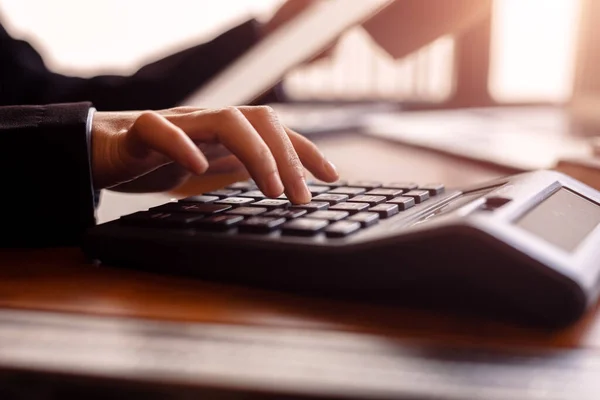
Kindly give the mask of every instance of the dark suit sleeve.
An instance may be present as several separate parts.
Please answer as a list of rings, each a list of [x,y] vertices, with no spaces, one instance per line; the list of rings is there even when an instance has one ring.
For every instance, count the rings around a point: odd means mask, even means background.
[[[102,75],[91,78],[83,78],[60,75],[49,71],[40,56],[32,46],[25,41],[13,39],[0,25],[0,105],[28,105],[90,101],[100,111],[108,111],[154,109],[170,108],[182,101],[246,51],[259,40],[258,22],[250,20],[207,42],[172,55],[145,66],[131,76]]]
[[[73,246],[79,244],[83,232],[95,223],[95,205],[91,182],[91,175],[86,126],[91,103],[74,103],[42,106],[14,106],[0,107],[0,181],[3,187],[0,205],[3,215],[0,227],[0,246],[7,247]]]

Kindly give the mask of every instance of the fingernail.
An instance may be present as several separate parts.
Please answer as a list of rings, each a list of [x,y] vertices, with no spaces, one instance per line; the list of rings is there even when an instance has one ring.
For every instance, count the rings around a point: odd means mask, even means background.
[[[269,176],[266,181],[266,187],[267,195],[278,196],[283,193],[284,188],[281,180],[277,172],[272,172]]]
[[[289,190],[290,194],[294,201],[301,203],[307,203],[311,201],[312,195],[309,190],[304,179],[297,179],[291,186]]]
[[[324,164],[324,168],[327,174],[335,179],[339,178],[339,176],[336,168],[334,164],[329,161],[325,160]]]

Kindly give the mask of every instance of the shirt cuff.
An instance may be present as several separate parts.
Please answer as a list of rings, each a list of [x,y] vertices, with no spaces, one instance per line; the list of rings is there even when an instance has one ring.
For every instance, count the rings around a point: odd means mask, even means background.
[[[95,107],[90,107],[88,114],[86,125],[86,134],[87,144],[88,156],[90,175],[90,182],[91,190],[93,195],[94,203],[94,208],[97,208],[99,203],[100,197],[100,190],[96,190],[93,185],[92,166],[92,128],[93,118],[96,111],[97,111]]]

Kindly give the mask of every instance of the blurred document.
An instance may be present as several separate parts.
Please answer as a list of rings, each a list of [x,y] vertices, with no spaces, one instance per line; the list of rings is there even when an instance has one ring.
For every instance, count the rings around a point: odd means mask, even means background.
[[[248,104],[280,82],[288,71],[322,52],[347,30],[365,21],[394,1],[392,0],[329,0],[320,2],[256,45],[224,71],[183,102],[183,105],[211,108]]]

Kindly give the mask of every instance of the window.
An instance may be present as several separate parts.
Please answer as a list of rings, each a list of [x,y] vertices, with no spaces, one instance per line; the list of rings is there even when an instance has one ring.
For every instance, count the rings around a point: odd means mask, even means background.
[[[88,75],[107,70],[126,73],[134,70],[145,61],[199,42],[240,21],[253,16],[266,16],[281,0],[225,0],[213,1],[181,0],[160,1],[154,0],[106,0],[95,2],[72,0],[3,0],[0,4],[0,11],[11,32],[31,39],[41,51],[51,68],[65,72]],[[576,20],[579,16],[579,0],[496,0],[494,8],[492,55],[489,87],[492,95],[497,101],[566,101],[571,93]],[[289,74],[284,83],[291,96],[300,99],[373,99],[441,101],[451,93],[453,81],[453,38],[443,37],[403,60],[393,60],[380,50],[362,30],[357,28],[345,35],[332,58],[323,60],[313,65],[298,68]]]

